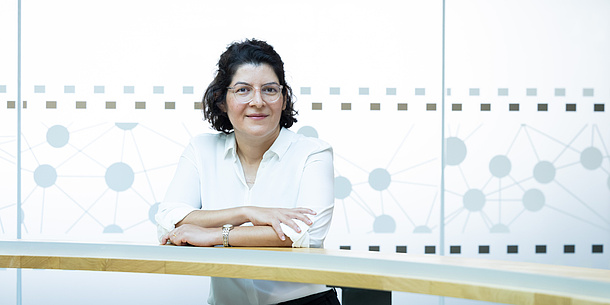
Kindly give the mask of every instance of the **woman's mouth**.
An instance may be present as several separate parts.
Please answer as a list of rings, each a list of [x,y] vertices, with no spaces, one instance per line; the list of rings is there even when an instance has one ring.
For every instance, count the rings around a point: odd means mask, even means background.
[[[247,117],[253,119],[258,120],[266,118],[269,115],[261,114],[250,114],[252,115],[247,115]]]

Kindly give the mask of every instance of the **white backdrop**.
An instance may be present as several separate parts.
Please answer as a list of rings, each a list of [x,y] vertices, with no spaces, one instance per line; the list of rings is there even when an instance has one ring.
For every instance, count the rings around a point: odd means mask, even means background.
[[[21,1],[21,30],[18,26],[17,1],[0,0],[0,214],[0,239],[17,237],[17,201],[23,207],[22,238],[63,240],[155,243],[155,226],[151,217],[162,199],[181,152],[192,135],[210,131],[196,105],[213,76],[218,58],[229,42],[253,37],[269,41],[284,58],[289,82],[297,95],[298,123],[291,129],[332,143],[335,153],[335,215],[325,248],[367,251],[423,253],[610,268],[610,119],[604,105],[610,100],[610,1],[446,1],[304,2],[270,1],[264,3],[179,1]],[[175,294],[150,295],[141,291],[180,291],[185,304],[202,304],[207,294],[207,278],[23,270],[23,304],[84,302],[119,303],[135,299],[151,303],[168,302]],[[15,304],[15,270],[0,270],[0,303]],[[477,302],[395,293],[395,303],[452,304]],[[83,278],[122,292],[113,296],[84,283]],[[19,87],[24,108],[17,112]]]

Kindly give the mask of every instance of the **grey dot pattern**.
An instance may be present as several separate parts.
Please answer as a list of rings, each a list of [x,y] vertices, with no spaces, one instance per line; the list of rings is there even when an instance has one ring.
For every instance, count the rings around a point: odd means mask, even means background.
[[[594,88],[582,88],[582,96],[587,97],[594,97]],[[152,86],[153,94],[165,94],[165,86]],[[538,88],[525,88],[526,96],[538,96]],[[358,95],[371,95],[371,88],[368,87],[359,87]],[[469,96],[480,96],[481,92],[481,88],[469,88],[468,91]],[[94,87],[94,93],[99,94],[106,94],[106,86],[98,85]],[[75,93],[76,86],[72,85],[65,85],[63,90],[65,94]],[[123,94],[135,94],[135,86],[123,86]],[[182,86],[182,94],[194,94],[194,86]],[[536,108],[538,112],[544,112],[548,111],[549,104],[543,103],[543,104],[538,103]],[[554,94],[556,97],[565,96],[566,88],[554,88]],[[35,93],[46,93],[46,86],[42,85],[37,85],[33,87]],[[311,95],[312,87],[300,87],[300,95]],[[508,96],[509,92],[509,88],[497,88],[498,96]],[[341,87],[330,87],[329,92],[330,95],[340,95]],[[414,96],[425,96],[426,88],[415,88]],[[594,104],[593,112],[604,112],[604,108],[605,104]],[[137,101],[134,109],[147,109],[145,101]],[[425,111],[437,111],[436,103],[427,103]],[[576,104],[566,104],[565,112],[572,112],[576,111]],[[520,111],[520,105],[512,102],[509,106],[509,111]],[[386,88],[386,95],[397,95],[397,88]],[[54,101],[47,103],[46,109],[57,109],[58,103]],[[490,104],[482,103],[479,111],[491,111]],[[312,103],[312,110],[321,110],[322,103]],[[398,103],[397,111],[404,111],[406,103]],[[377,111],[381,109],[381,103],[378,103],[380,107],[374,106],[370,107],[370,111]],[[462,111],[457,104],[453,104],[452,111]],[[446,88],[446,95],[451,97],[451,88]],[[77,109],[87,109],[87,107],[77,107]],[[194,110],[200,110],[200,107],[195,106]],[[465,110],[472,110],[476,108],[465,108]],[[117,109],[108,106],[106,109]],[[23,101],[24,109],[27,101]],[[164,109],[174,109],[176,108],[166,107]],[[4,85],[4,91],[6,91],[6,85]],[[529,106],[526,110],[532,110]],[[201,102],[194,102],[196,104]],[[349,103],[342,103],[347,105]],[[344,108],[342,110],[349,110]]]

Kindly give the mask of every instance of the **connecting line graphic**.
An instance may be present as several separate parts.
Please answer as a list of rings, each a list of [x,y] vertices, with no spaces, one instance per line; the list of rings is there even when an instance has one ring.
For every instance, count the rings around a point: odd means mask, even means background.
[[[446,216],[447,225],[456,220],[461,213],[467,211],[463,227],[464,233],[472,213],[479,213],[483,220],[492,233],[508,232],[511,225],[519,218],[526,213],[543,213],[549,210],[555,211],[574,219],[605,231],[610,231],[610,220],[595,209],[594,205],[579,196],[565,184],[560,182],[557,176],[560,171],[580,166],[587,171],[600,171],[608,175],[609,170],[604,167],[609,163],[603,160],[610,160],[607,148],[602,135],[597,125],[584,125],[566,143],[536,128],[523,124],[519,128],[504,155],[497,155],[489,161],[490,178],[479,189],[471,187],[462,166],[463,161],[467,158],[466,142],[456,136],[450,136],[447,140],[447,158],[449,166],[455,166],[457,173],[468,190],[464,193],[447,189],[446,193],[462,199],[462,204]],[[547,202],[545,194],[541,189],[524,187],[527,181],[528,186],[535,182],[544,189],[555,186],[576,204],[582,207],[581,211],[588,211],[591,217],[582,217],[561,209],[553,203]],[[532,171],[533,175],[517,179],[513,176],[510,156],[514,153],[523,158],[523,151],[527,151],[532,154],[536,163]],[[559,149],[552,158],[546,159],[542,157],[542,150],[536,144],[533,135],[537,135],[558,145]],[[523,207],[512,219],[505,224],[502,219],[503,203],[520,202]],[[587,128],[591,128],[591,135],[590,146],[580,150],[575,143],[586,134]],[[495,223],[490,219],[485,210],[490,207],[490,202],[497,203],[498,217]],[[509,191],[516,188],[522,193],[522,198],[512,198],[503,195],[503,191]],[[571,158],[565,155],[568,151],[579,156],[578,160],[563,161],[564,165],[558,165],[561,159]],[[523,137],[528,147],[517,147],[518,140]],[[549,147],[545,147],[544,155],[553,155],[553,151]],[[489,190],[493,186],[492,179],[497,179],[497,188]],[[508,178],[510,182],[503,184],[504,178]],[[602,224],[597,223],[593,218],[600,220]],[[610,176],[607,186],[610,190]]]
[[[49,225],[49,212],[58,212],[57,207],[49,204],[64,200],[81,210],[80,215],[68,223],[65,233],[70,233],[81,222],[87,219],[100,226],[103,233],[121,233],[150,221],[154,224],[151,210],[159,208],[150,173],[176,166],[176,161],[169,164],[158,164],[152,167],[145,163],[141,151],[141,145],[136,134],[137,130],[144,131],[183,149],[186,146],[140,123],[99,123],[71,131],[63,125],[46,126],[46,140],[31,146],[26,135],[22,135],[26,148],[22,153],[31,157],[32,162],[22,168],[23,172],[32,174],[33,180],[24,179],[24,185],[32,185],[31,190],[23,200],[23,206],[29,206],[31,211],[35,203],[40,205],[40,226],[38,231],[42,234],[47,233],[46,229]],[[122,205],[122,195],[125,191],[129,191],[142,201],[146,211],[142,213],[142,218],[126,226],[117,224]],[[85,204],[71,193],[82,191],[62,188],[67,179],[93,179],[86,185],[97,185],[99,190],[102,185],[99,195],[95,196],[90,204]],[[105,164],[109,150],[103,151],[106,155],[98,156],[94,146],[105,145],[109,140],[116,143],[119,138],[118,148],[118,162],[109,165]],[[111,224],[105,224],[94,210],[97,205],[110,203],[107,196],[110,192],[115,192],[113,203],[114,209]],[[78,174],[70,173],[62,174],[64,167],[74,169],[73,164],[78,156],[95,166],[83,168],[94,172]],[[46,158],[45,149],[61,149],[65,158],[53,163],[56,165],[44,164],[39,160]],[[146,192],[136,189],[134,183],[139,176],[145,178]],[[136,159],[136,165],[142,168],[135,172],[129,164],[125,163],[127,159]],[[65,199],[61,199],[54,195],[53,200],[49,200],[50,190],[62,195]],[[32,223],[34,218],[25,216],[23,224],[27,233],[26,223]],[[80,146],[75,140],[90,139]],[[132,144],[134,152],[127,149],[128,142]],[[116,137],[117,130],[122,133],[122,137]],[[83,166],[79,162],[77,166]],[[105,185],[100,183],[105,181]]]
[[[426,166],[436,167],[437,157],[422,161],[397,170],[390,174],[389,170],[397,159],[408,160],[403,147],[414,130],[414,126],[411,126],[392,155],[386,167],[369,170],[365,169],[348,158],[335,152],[335,156],[344,161],[348,165],[368,176],[366,181],[351,182],[353,178],[342,176],[340,171],[335,165],[335,198],[341,200],[346,221],[347,232],[351,233],[348,214],[350,207],[347,202],[353,202],[373,219],[373,230],[369,233],[394,233],[396,229],[396,214],[389,215],[386,206],[389,202],[396,206],[400,212],[414,228],[413,233],[431,233],[432,229],[429,223],[437,200],[438,190],[438,185],[430,183],[414,182],[400,179],[396,177]],[[430,208],[424,223],[417,223],[407,210],[409,198],[398,198],[392,189],[398,187],[404,191],[405,186],[428,188],[433,192],[433,200],[429,204]],[[377,198],[372,197],[365,200],[360,191],[370,191],[370,189],[379,193]],[[308,126],[308,131],[318,135],[316,130]],[[361,189],[367,185],[369,189]],[[421,208],[422,202],[417,203]]]

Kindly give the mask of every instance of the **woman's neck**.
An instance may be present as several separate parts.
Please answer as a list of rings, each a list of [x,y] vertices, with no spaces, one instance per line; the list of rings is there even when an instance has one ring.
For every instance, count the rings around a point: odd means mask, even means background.
[[[237,149],[237,153],[242,163],[251,164],[259,164],[264,154],[272,145],[278,137],[280,132],[279,126],[275,132],[264,138],[256,137],[245,136],[235,132],[236,143]]]

